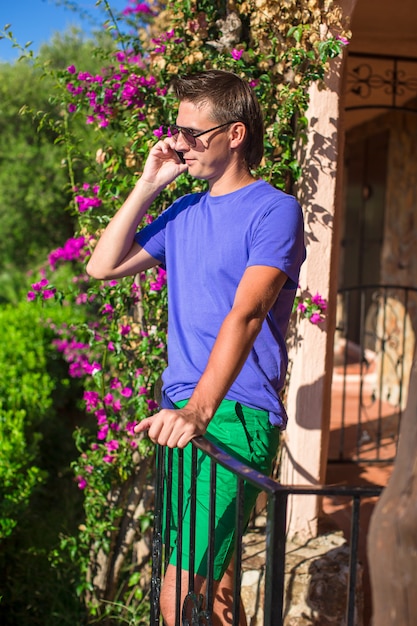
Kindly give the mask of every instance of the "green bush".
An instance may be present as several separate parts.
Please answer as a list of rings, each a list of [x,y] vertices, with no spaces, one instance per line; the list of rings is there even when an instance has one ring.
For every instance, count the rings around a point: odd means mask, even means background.
[[[0,336],[4,338],[0,344],[0,460],[0,541],[10,534],[27,508],[32,492],[46,477],[46,471],[39,466],[40,447],[42,438],[41,429],[43,422],[54,419],[57,407],[71,401],[71,390],[73,386],[52,344],[54,333],[51,323],[59,324],[74,317],[74,312],[66,307],[59,308],[39,307],[29,303],[21,303],[16,306],[8,305],[0,308]]]
[[[0,622],[9,626],[57,626],[78,626],[83,623],[84,611],[75,592],[78,570],[69,563],[60,569],[50,559],[60,542],[60,536],[75,532],[82,519],[82,499],[69,466],[77,455],[72,435],[75,423],[85,420],[84,413],[79,410],[78,404],[82,391],[78,381],[69,378],[67,366],[53,344],[57,328],[81,322],[81,313],[70,306],[50,306],[47,301],[40,305],[22,302],[16,306],[8,305],[0,307],[0,440]]]

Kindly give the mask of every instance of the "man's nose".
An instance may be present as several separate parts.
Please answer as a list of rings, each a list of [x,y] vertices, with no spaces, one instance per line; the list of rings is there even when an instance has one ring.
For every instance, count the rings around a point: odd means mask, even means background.
[[[182,152],[189,149],[190,147],[188,143],[185,140],[181,131],[180,131],[177,136],[176,145],[175,144],[175,149]]]

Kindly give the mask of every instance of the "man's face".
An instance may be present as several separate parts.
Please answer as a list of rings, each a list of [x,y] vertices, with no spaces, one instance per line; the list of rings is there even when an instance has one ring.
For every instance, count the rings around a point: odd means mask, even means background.
[[[195,146],[191,146],[181,131],[177,136],[176,150],[182,152],[190,174],[199,179],[208,180],[210,185],[217,181],[227,173],[233,164],[231,145],[231,129],[233,124],[223,126],[199,137],[195,138]],[[197,134],[220,125],[210,115],[211,109],[210,105],[198,106],[188,101],[181,101],[179,107],[176,122],[178,126],[193,131]]]

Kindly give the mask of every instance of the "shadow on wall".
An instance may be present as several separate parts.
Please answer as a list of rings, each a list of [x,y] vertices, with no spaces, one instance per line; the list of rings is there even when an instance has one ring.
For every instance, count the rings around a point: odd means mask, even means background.
[[[295,417],[297,425],[307,430],[314,430],[321,429],[322,425],[321,420],[321,406],[317,406],[317,399],[322,397],[322,391],[324,383],[324,378],[321,377],[313,383],[309,385],[305,385],[300,387],[297,392]]]
[[[312,143],[305,145],[300,142],[298,146],[298,152],[301,164],[303,164],[303,174],[297,186],[297,197],[304,211],[306,235],[306,244],[319,241],[319,237],[315,232],[318,225],[331,228],[333,224],[333,195],[329,196],[330,206],[322,206],[316,202],[320,174],[335,179],[337,172],[337,151],[338,141],[337,120],[333,118],[328,119],[329,128],[325,136],[318,131],[319,118],[313,117],[309,122],[308,133]]]

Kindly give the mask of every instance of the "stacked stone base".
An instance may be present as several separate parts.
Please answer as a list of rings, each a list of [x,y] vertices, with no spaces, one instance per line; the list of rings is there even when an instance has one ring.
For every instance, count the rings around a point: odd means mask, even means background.
[[[313,538],[306,542],[297,543],[297,538],[287,542],[285,591],[284,596],[284,626],[346,626],[347,593],[349,577],[349,547],[340,532],[333,532]],[[263,626],[264,585],[265,575],[265,548],[263,531],[246,534],[243,562],[242,597],[247,616],[248,626]],[[363,607],[362,568],[358,564],[355,600],[355,626],[363,626]]]

